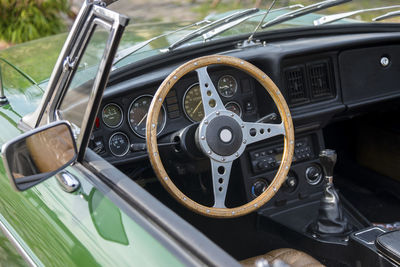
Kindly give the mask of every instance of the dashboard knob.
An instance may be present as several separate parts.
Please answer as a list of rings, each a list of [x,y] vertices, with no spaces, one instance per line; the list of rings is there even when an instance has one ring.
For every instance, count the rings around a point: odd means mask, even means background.
[[[266,181],[264,180],[257,180],[253,185],[251,190],[254,197],[258,197],[260,195],[267,189],[268,185]]]
[[[289,171],[288,175],[287,175],[285,183],[283,185],[282,189],[285,191],[290,193],[295,191],[298,185],[298,179],[296,175],[291,171]]]
[[[264,170],[268,169],[270,165],[269,166],[269,162],[265,159],[263,160],[258,162],[257,164],[257,168],[260,170]]]
[[[316,165],[312,165],[314,166],[311,166],[306,169],[305,176],[307,180],[307,182],[311,185],[315,185],[319,183],[321,181],[322,177],[322,171],[320,167]]]

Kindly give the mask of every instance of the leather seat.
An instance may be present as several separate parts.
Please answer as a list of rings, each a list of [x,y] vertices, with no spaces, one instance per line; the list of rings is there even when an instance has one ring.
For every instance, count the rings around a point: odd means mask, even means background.
[[[240,262],[243,266],[247,267],[256,266],[261,266],[265,267],[272,266],[270,267],[279,266],[305,267],[320,267],[325,266],[311,256],[303,252],[294,249],[286,248],[274,250],[262,255],[258,256],[247,259]]]

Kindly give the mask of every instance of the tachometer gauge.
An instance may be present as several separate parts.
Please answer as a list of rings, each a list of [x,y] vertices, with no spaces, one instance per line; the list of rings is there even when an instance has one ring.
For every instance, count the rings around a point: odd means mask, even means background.
[[[221,96],[228,98],[233,96],[237,91],[238,85],[236,80],[233,76],[229,75],[225,75],[221,77],[218,82],[218,91]]]
[[[229,102],[225,104],[225,108],[230,111],[235,113],[236,114],[240,117],[242,116],[242,110],[240,106],[237,102],[232,101],[230,102]]]
[[[129,138],[125,134],[121,132],[117,132],[112,135],[109,140],[109,148],[111,152],[114,156],[120,157],[125,155],[127,154],[129,150],[130,144]]]
[[[183,102],[184,104],[184,108],[183,108],[185,113],[190,120],[194,122],[198,122],[202,120],[204,116],[204,111],[201,94],[199,84],[195,84],[191,86],[190,86],[185,93]]]
[[[122,124],[123,118],[123,114],[122,110],[118,105],[114,104],[108,104],[103,108],[102,113],[102,119],[105,125],[111,128],[115,128]]]
[[[145,138],[146,132],[146,121],[148,114],[148,112],[153,96],[149,95],[142,95],[134,100],[131,104],[129,108],[128,115],[128,121],[132,131],[140,137]],[[158,135],[163,129],[165,125],[166,121],[166,113],[163,105],[158,116],[157,131]]]

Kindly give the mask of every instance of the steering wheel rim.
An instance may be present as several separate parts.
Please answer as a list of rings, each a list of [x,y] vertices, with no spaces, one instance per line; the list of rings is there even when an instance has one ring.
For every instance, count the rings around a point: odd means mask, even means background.
[[[156,175],[165,189],[180,203],[195,212],[209,217],[230,218],[241,216],[258,209],[272,198],[285,180],[291,164],[294,150],[294,131],[290,111],[286,102],[279,89],[265,73],[250,63],[235,57],[219,55],[212,55],[194,59],[180,66],[167,77],[160,86],[155,94],[150,106],[146,123],[146,140],[149,158]],[[159,155],[157,140],[157,123],[160,110],[166,96],[178,80],[192,71],[197,71],[203,103],[210,103],[209,99],[216,100],[215,108],[210,104],[203,104],[205,115],[199,126],[199,130],[196,138],[202,150],[210,159],[212,167],[212,173],[214,196],[214,207],[208,207],[194,201],[179,190],[172,181],[166,171]],[[216,186],[217,180],[214,176],[215,168],[221,166],[225,168],[227,163],[232,164],[233,160],[241,156],[248,144],[270,138],[279,134],[283,134],[284,140],[284,150],[280,166],[273,180],[264,192],[253,200],[243,205],[232,208],[221,206]],[[226,111],[220,98],[206,70],[208,65],[221,65],[230,66],[245,72],[257,80],[266,90],[272,98],[283,121],[279,126],[285,130],[281,133],[276,124],[267,124],[243,122],[238,121],[236,114]],[[241,125],[243,136],[240,146],[234,153],[227,156],[223,156],[210,150],[205,135],[212,128],[207,126],[211,121],[215,121],[218,116],[226,118],[230,117]],[[230,165],[227,182],[222,182],[227,185],[221,191],[225,198],[230,176]],[[247,134],[249,129],[256,129],[256,137],[248,141],[251,137]],[[224,176],[218,173],[218,177],[222,176],[226,180]],[[213,163],[218,163],[215,167]]]

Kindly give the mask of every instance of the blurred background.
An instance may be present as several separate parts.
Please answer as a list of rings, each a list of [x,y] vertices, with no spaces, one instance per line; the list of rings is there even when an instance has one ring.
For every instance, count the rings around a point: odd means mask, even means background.
[[[13,45],[46,36],[68,31],[75,17],[78,12],[83,0],[0,0],[0,50]],[[259,0],[120,0],[111,5],[110,8],[132,18],[131,23],[148,23],[196,21],[211,13],[223,12],[235,8],[242,8],[257,7],[265,9],[273,0]],[[399,4],[399,0],[353,0],[352,2],[336,7],[331,8],[323,11],[324,14],[328,14],[375,7],[394,5]],[[309,0],[278,0],[275,6],[280,7],[286,6],[297,3],[305,5],[317,2]],[[354,18],[370,21],[372,18],[387,12],[382,11],[380,12],[368,12],[354,17]],[[393,21],[400,21],[399,17]]]

